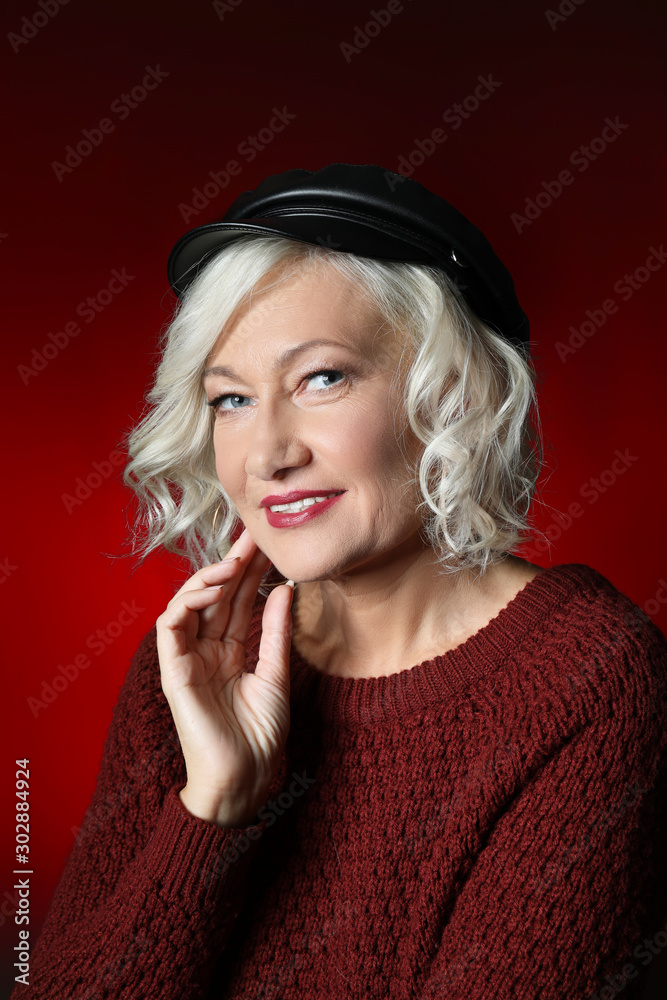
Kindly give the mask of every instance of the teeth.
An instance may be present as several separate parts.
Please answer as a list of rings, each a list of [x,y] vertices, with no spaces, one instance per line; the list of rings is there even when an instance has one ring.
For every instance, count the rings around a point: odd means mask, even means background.
[[[313,505],[338,494],[333,493],[325,496],[313,497],[306,498],[302,500],[287,504],[278,505],[274,505],[269,508],[273,512],[299,512]]]

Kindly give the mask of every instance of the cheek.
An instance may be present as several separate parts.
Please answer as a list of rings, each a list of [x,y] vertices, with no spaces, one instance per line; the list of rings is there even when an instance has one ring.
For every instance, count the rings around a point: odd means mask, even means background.
[[[343,468],[356,469],[366,469],[376,464],[387,450],[388,439],[393,436],[393,432],[386,422],[386,414],[373,407],[349,401],[348,405],[331,412],[327,417],[326,424],[321,425],[317,436],[323,449],[332,459],[335,455],[336,465]]]
[[[318,435],[322,455],[326,454],[337,468],[354,472],[361,478],[374,480],[383,493],[407,466],[396,436],[401,427],[396,426],[387,393],[374,400],[374,405],[352,405],[343,412],[339,411],[332,418],[330,425]]]
[[[234,442],[233,436],[214,431],[213,440],[216,473],[221,485],[231,498],[235,499],[243,488],[243,484],[245,480],[244,461],[241,450]]]

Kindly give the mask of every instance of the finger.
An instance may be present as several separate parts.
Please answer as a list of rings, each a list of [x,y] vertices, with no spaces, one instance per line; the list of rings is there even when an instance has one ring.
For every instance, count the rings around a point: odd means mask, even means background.
[[[291,585],[280,585],[267,599],[262,618],[262,630],[255,673],[258,677],[272,682],[285,691],[289,691],[290,675],[290,658],[292,631],[291,609],[294,589]]]
[[[242,560],[234,565],[238,568],[225,584],[221,601],[200,613],[198,639],[213,639],[220,641],[223,637],[232,613],[236,594],[238,589],[241,585],[246,573],[252,573],[254,577],[259,567],[259,576],[255,589],[259,586],[261,577],[271,564],[269,559],[257,546],[248,561]]]
[[[171,663],[186,653],[192,641],[196,636],[199,625],[199,612],[221,599],[223,588],[210,588],[195,590],[183,595],[181,600],[169,605],[163,614],[156,621],[157,648],[161,665]]]
[[[186,596],[197,591],[205,591],[217,588],[232,581],[235,575],[238,575],[241,570],[242,560],[235,558],[220,564],[216,575],[216,579],[214,583],[205,583],[200,580],[198,586],[194,585],[192,579],[188,581],[189,586],[181,588],[171,599],[168,603],[166,610],[181,607]]]
[[[258,563],[250,565],[244,578],[239,584],[237,592],[231,606],[230,618],[225,631],[224,638],[246,644],[254,606],[264,569],[258,559]]]
[[[220,574],[221,583],[187,591],[172,600],[166,610],[176,613],[193,608],[192,597],[199,594],[213,594],[215,599],[201,606],[197,605],[198,610],[196,614],[190,614],[184,617],[182,628],[187,649],[191,649],[198,638],[213,638],[219,640],[230,613],[230,603],[237,588],[243,571],[239,562],[235,561],[226,567],[224,574]],[[212,621],[216,622],[217,632],[205,627]]]
[[[223,567],[228,566],[228,561],[238,556],[241,562],[245,563],[249,561],[257,547],[246,528],[243,533],[230,549],[224,560],[202,568],[190,576],[175,594],[173,599],[190,590],[209,585],[217,585],[220,581],[220,573]]]
[[[256,550],[248,564],[240,569],[224,588],[223,600],[211,607],[204,613],[200,615],[199,639],[207,638],[220,640],[235,639],[245,644],[255,597],[264,574],[271,564],[270,559],[260,550]],[[243,615],[249,617],[245,633],[237,623],[244,620]],[[241,608],[241,618],[239,618],[239,608]]]

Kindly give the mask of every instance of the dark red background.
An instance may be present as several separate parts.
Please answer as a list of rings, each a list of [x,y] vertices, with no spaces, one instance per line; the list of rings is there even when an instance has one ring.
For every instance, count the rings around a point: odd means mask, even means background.
[[[5,312],[4,357],[5,442],[2,597],[6,700],[0,895],[4,961],[16,941],[12,901],[14,759],[31,758],[32,931],[36,933],[91,795],[113,706],[133,653],[189,570],[175,557],[154,556],[133,573],[131,560],[107,558],[122,551],[129,494],[120,482],[120,466],[69,513],[62,499],[111,455],[137,416],[156,361],[158,336],[173,307],[165,275],[167,252],[185,229],[220,216],[235,197],[270,174],[294,167],[316,169],[330,162],[376,163],[393,169],[439,126],[449,135],[414,171],[413,177],[451,201],[484,231],[510,270],[531,324],[548,466],[535,507],[535,525],[555,538],[550,552],[527,552],[538,564],[587,563],[601,572],[667,630],[667,566],[664,529],[664,276],[659,270],[624,303],[612,287],[666,240],[664,124],[659,114],[664,93],[665,9],[663,3],[587,0],[552,28],[540,2],[410,2],[348,62],[340,48],[386,4],[243,1],[220,18],[212,3],[69,2],[15,52],[8,37],[40,9],[36,0],[5,5],[0,50],[5,72],[4,210],[0,223]],[[232,158],[242,163],[242,172],[187,224],[178,210]],[[575,180],[519,234],[510,217],[568,167]],[[562,362],[555,346],[611,297],[620,307],[575,353]],[[60,182],[51,166],[106,116],[116,127]],[[93,662],[36,716],[27,702],[82,652]],[[583,173],[568,161],[573,151],[600,135],[607,116],[628,126]],[[443,112],[464,100],[489,73],[500,85],[456,131],[442,123]],[[77,305],[107,286],[114,267],[134,277],[89,325],[76,315]],[[238,153],[239,144],[268,125],[276,107],[296,116],[251,163]],[[149,65],[169,74],[123,121],[109,110],[112,102],[141,83]],[[125,600],[143,609],[99,657],[87,650],[86,639],[116,620]],[[82,331],[26,383],[20,372],[70,320]],[[593,502],[579,494],[584,485],[610,468],[618,449],[636,458]],[[578,501],[582,514],[567,528],[556,516]],[[656,981],[666,964],[663,954],[650,971]]]

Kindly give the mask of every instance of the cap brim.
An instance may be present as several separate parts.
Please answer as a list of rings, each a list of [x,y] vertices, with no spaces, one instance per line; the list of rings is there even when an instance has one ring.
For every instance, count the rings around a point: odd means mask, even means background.
[[[277,218],[259,218],[246,222],[212,223],[186,233],[175,245],[169,257],[167,268],[169,283],[179,298],[215,254],[226,245],[241,237],[250,235],[287,237],[302,242],[357,255],[400,262],[410,261],[423,263],[436,261],[436,254],[423,245],[419,246],[404,237],[399,238],[387,232],[386,226],[381,228],[369,223],[334,217],[327,218],[320,209],[317,215],[300,214]],[[372,233],[372,254],[368,254],[369,240]]]

